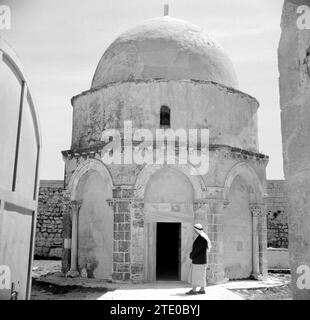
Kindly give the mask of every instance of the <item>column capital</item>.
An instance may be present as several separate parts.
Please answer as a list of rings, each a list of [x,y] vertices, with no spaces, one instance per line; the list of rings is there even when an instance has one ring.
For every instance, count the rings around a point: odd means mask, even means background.
[[[254,218],[255,217],[266,217],[267,215],[266,208],[265,204],[261,203],[251,203],[249,207],[250,207],[250,210]]]
[[[82,201],[80,200],[74,200],[70,202],[70,206],[73,212],[77,212],[80,208],[82,204]]]
[[[196,199],[193,204],[194,211],[198,211],[202,209],[203,208],[208,205],[209,201],[206,199]]]
[[[194,211],[198,211],[207,206],[207,205],[214,204],[220,204],[224,207],[221,208],[225,209],[228,206],[230,202],[224,199],[196,199],[195,201],[194,199],[193,205]]]
[[[109,206],[109,207],[113,208],[113,206],[115,202],[115,200],[113,199],[107,199],[106,201]]]
[[[140,209],[144,209],[144,199],[140,198],[133,198],[135,199],[131,199],[131,207],[134,208]]]

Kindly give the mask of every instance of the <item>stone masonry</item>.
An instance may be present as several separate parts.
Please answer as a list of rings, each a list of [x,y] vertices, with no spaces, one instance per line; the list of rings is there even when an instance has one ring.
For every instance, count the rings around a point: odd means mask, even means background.
[[[113,246],[114,244],[113,271],[113,280],[118,281],[126,281],[130,280],[130,252],[131,232],[130,234],[131,226],[130,203],[130,199],[133,194],[133,189],[124,189],[118,188],[113,191],[113,199],[110,203],[110,205],[114,206],[114,239]]]
[[[268,180],[267,183],[267,192],[268,196],[266,200],[268,217],[267,215],[267,222],[268,234],[267,232],[268,246],[270,248],[288,248],[288,227],[287,206],[287,202],[285,194],[284,185],[284,180]]]
[[[47,258],[62,258],[62,246],[63,212],[62,208],[63,204],[63,181],[43,180],[40,183],[38,210],[38,213],[36,231],[36,235],[35,256]]]
[[[280,78],[280,94],[281,110],[284,169],[288,199],[289,243],[290,260],[292,276],[292,287],[294,299],[310,300],[310,290],[306,279],[310,264],[310,206],[309,202],[310,186],[310,145],[309,141],[310,131],[310,114],[309,110],[310,100],[310,33],[309,22],[310,5],[309,0],[286,0],[284,4],[281,24],[282,32],[278,54]]]

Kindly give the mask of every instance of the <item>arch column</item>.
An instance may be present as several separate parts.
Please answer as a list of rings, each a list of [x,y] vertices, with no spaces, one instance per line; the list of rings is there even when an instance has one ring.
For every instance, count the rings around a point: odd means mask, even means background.
[[[71,253],[71,241],[72,233],[71,212],[71,199],[70,201],[71,196],[70,192],[66,189],[63,194],[63,234],[62,232],[63,240],[62,265],[62,271],[65,275],[70,269]]]
[[[79,201],[75,200],[71,201],[70,205],[71,209],[72,233],[71,242],[71,257],[70,270],[67,275],[67,276],[71,277],[75,277],[79,276],[78,267],[78,218],[79,212],[82,202],[83,201]]]
[[[252,240],[253,248],[253,271],[252,275],[255,279],[259,280],[267,276],[267,256],[266,258],[267,252],[267,228],[266,209],[265,204],[261,203],[250,203],[250,209],[252,216],[252,232],[253,242]]]
[[[225,282],[224,257],[224,220],[223,212],[229,202],[220,197],[221,191],[222,190],[218,190],[218,199],[216,196],[209,198],[197,200],[194,203],[195,218],[195,222],[200,222],[204,226],[212,244],[212,248],[210,253],[208,253],[208,258],[207,277],[208,283],[213,284],[217,284]]]

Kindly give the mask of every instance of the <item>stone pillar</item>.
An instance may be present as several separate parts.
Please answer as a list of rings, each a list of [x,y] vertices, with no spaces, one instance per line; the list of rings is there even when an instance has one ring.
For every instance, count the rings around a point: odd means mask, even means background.
[[[252,214],[252,223],[253,247],[252,251],[253,255],[253,271],[252,275],[255,279],[260,280],[267,277],[268,273],[267,254],[267,216],[265,204],[257,204],[250,204],[250,210]]]
[[[131,204],[131,280],[134,282],[142,282],[144,273],[144,251],[145,247],[144,238],[144,229],[145,225],[144,216],[144,199],[134,199]]]
[[[292,281],[291,285],[294,299],[301,299],[310,300],[310,206],[309,202],[310,186],[310,107],[310,7],[309,0],[286,0],[284,4],[281,24],[282,32],[279,49],[280,94],[281,110],[283,155],[284,163],[284,171],[286,182],[286,189],[288,200],[289,246]]]
[[[75,277],[79,276],[78,265],[78,218],[79,212],[81,205],[82,201],[72,201],[70,205],[71,205],[72,226],[72,235],[71,256],[70,272],[66,276]]]
[[[62,265],[62,271],[65,275],[70,269],[71,257],[71,239],[72,235],[71,220],[71,213],[70,198],[70,194],[66,189],[63,194],[63,231],[62,235],[63,239]]]
[[[195,222],[199,222],[205,226],[207,226],[206,230],[212,244],[212,248],[208,256],[207,281],[211,284],[217,284],[225,282],[224,257],[224,247],[223,240],[224,242],[223,231],[223,211],[228,202],[223,200],[211,199],[204,199],[202,200],[195,201],[194,207],[195,213]]]
[[[133,190],[134,189],[123,186],[122,187],[118,187],[113,190],[113,199],[108,200],[109,205],[113,208],[114,214],[114,225],[113,268],[113,272],[112,279],[115,281],[129,281],[131,274],[131,259],[130,255],[131,247],[131,218],[130,209],[132,200]]]
[[[267,234],[267,210],[265,205],[261,205],[261,213],[259,217],[259,254],[260,272],[261,276],[262,275],[263,279],[266,279],[268,276],[268,266],[267,249],[268,245]]]

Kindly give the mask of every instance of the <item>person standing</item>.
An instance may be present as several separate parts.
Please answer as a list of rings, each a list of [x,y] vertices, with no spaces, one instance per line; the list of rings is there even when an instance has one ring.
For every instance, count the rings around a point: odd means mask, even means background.
[[[197,236],[193,244],[191,253],[190,254],[190,258],[192,262],[191,268],[189,274],[188,282],[192,284],[192,288],[189,292],[185,293],[189,295],[201,294],[205,294],[205,288],[207,284],[206,281],[207,259],[207,252],[210,252],[211,248],[211,242],[209,238],[203,229],[202,225],[198,223],[194,225],[194,230]],[[197,289],[199,286],[201,290],[197,291]]]

